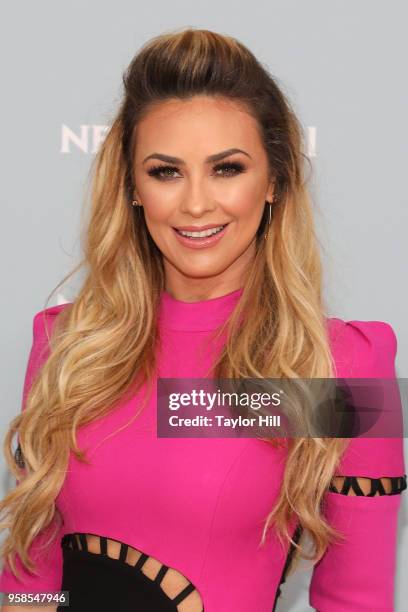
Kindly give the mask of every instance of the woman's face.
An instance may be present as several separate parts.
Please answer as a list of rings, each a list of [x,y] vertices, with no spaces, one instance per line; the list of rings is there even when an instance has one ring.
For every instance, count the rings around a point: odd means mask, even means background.
[[[166,288],[176,297],[187,300],[189,296],[218,296],[240,287],[255,252],[255,239],[266,201],[273,202],[273,183],[269,175],[268,161],[254,118],[232,101],[208,96],[196,96],[187,101],[176,99],[163,102],[148,113],[138,125],[136,136],[134,178],[136,187],[134,196],[143,206],[146,223],[152,238],[162,253],[166,278]],[[182,237],[176,228],[203,231],[209,225],[218,228],[225,225],[224,231],[212,237]]]

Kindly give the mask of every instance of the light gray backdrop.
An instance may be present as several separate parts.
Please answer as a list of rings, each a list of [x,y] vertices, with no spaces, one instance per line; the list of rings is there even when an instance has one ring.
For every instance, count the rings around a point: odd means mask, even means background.
[[[326,294],[333,316],[361,320],[381,320],[391,323],[398,337],[397,376],[408,377],[407,276],[406,272],[408,204],[406,181],[407,177],[407,4],[402,1],[273,1],[243,3],[208,0],[201,5],[186,1],[130,2],[73,1],[66,3],[40,0],[34,3],[11,0],[2,3],[1,48],[2,121],[1,138],[1,232],[3,295],[1,324],[2,396],[1,426],[3,434],[10,419],[19,411],[23,378],[32,336],[32,316],[41,309],[48,293],[77,260],[80,209],[88,170],[105,127],[115,112],[121,89],[121,74],[140,45],[152,36],[171,29],[186,26],[204,27],[240,38],[271,69],[297,111],[308,135],[308,150],[314,167],[313,188],[320,239],[325,248]],[[406,610],[407,584],[402,578],[408,561],[407,492],[400,518],[396,611]],[[285,584],[279,610],[302,612],[308,608],[309,574],[297,574]],[[51,304],[71,300],[76,287],[70,286]],[[10,483],[1,460],[2,494]]]

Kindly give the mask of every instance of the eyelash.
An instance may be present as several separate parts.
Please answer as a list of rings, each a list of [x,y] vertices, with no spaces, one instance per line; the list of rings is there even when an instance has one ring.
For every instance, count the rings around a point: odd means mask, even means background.
[[[148,174],[160,180],[170,180],[174,178],[174,177],[167,175],[167,177],[161,175],[161,172],[168,170],[179,172],[179,170],[176,166],[166,165],[158,165],[149,169]],[[235,176],[245,171],[244,167],[241,163],[237,162],[225,162],[214,166],[214,170],[234,169],[234,174],[220,175],[218,176],[225,176],[228,178]]]

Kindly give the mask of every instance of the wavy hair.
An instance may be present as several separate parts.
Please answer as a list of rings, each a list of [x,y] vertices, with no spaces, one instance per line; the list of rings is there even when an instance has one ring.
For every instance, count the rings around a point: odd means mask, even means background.
[[[1,551],[15,574],[14,556],[17,552],[26,568],[35,569],[27,549],[37,534],[59,517],[55,502],[63,483],[70,452],[83,462],[88,460],[76,441],[77,428],[112,411],[116,405],[145,385],[149,390],[156,371],[156,350],[160,338],[157,326],[157,309],[165,281],[162,255],[150,235],[144,219],[133,206],[133,162],[138,122],[157,104],[169,99],[188,99],[196,95],[220,96],[241,105],[256,119],[275,182],[275,194],[278,198],[267,239],[261,239],[267,220],[265,211],[258,230],[256,256],[238,304],[226,323],[227,336],[212,373],[219,378],[334,378],[335,366],[329,344],[325,305],[322,298],[322,268],[304,167],[304,136],[302,127],[282,89],[268,71],[242,43],[231,37],[203,29],[188,28],[162,34],[144,43],[123,74],[124,93],[117,112],[91,166],[89,218],[81,235],[82,260],[57,286],[56,290],[82,266],[87,272],[74,301],[61,310],[49,339],[50,353],[35,376],[21,413],[12,420],[4,442],[4,451],[9,468],[19,483],[1,502],[0,511],[7,516],[0,526],[10,528]],[[277,502],[266,519],[262,541],[273,524],[281,542],[291,542],[296,548],[293,562],[303,556],[317,563],[332,540],[342,536],[328,524],[321,512],[321,503],[344,451],[347,439],[309,438],[288,439],[284,477]],[[290,537],[289,522],[294,516],[311,538],[314,550],[311,555]],[[18,435],[24,466],[18,464],[12,449],[13,436]],[[257,313],[239,325],[241,312]]]

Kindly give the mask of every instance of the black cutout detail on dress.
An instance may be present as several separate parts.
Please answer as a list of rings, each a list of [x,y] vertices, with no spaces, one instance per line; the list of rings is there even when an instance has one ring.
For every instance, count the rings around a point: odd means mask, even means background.
[[[376,496],[378,491],[378,495],[393,495],[398,494],[407,489],[407,476],[390,477],[373,478],[350,476],[337,476],[345,479],[340,490],[337,489],[333,482],[330,482],[329,491],[336,493],[347,495],[351,488],[357,496]],[[358,482],[358,478],[363,478],[370,481],[370,493],[365,493],[363,492]],[[391,482],[391,491],[387,492],[384,488],[383,479],[387,479],[387,482]]]
[[[86,536],[84,533],[80,533],[79,536],[81,544],[81,548],[86,551],[88,551],[88,545]]]
[[[106,555],[107,555],[107,537],[103,536],[101,537],[100,538],[100,550],[101,554]]]
[[[160,586],[165,575],[170,568],[163,563],[154,579],[141,572],[143,565],[149,559],[149,555],[137,549],[131,549],[141,554],[134,565],[126,561],[129,545],[105,536],[75,532],[63,535],[61,542],[63,553],[63,573],[61,590],[69,591],[69,609],[75,612],[83,612],[95,609],[101,612],[114,610],[120,612],[133,612],[137,609],[146,612],[177,612],[177,605],[196,589],[190,581],[173,599]],[[120,545],[119,558],[108,556],[108,539]],[[87,535],[98,537],[100,552],[93,552],[89,550]],[[56,611],[64,612],[65,608],[59,606]],[[161,562],[153,557],[156,562]],[[200,612],[204,612],[203,607]]]
[[[144,565],[145,561],[147,561],[148,557],[148,555],[144,553],[142,553],[137,562],[135,566],[136,569],[141,570],[143,565]]]

